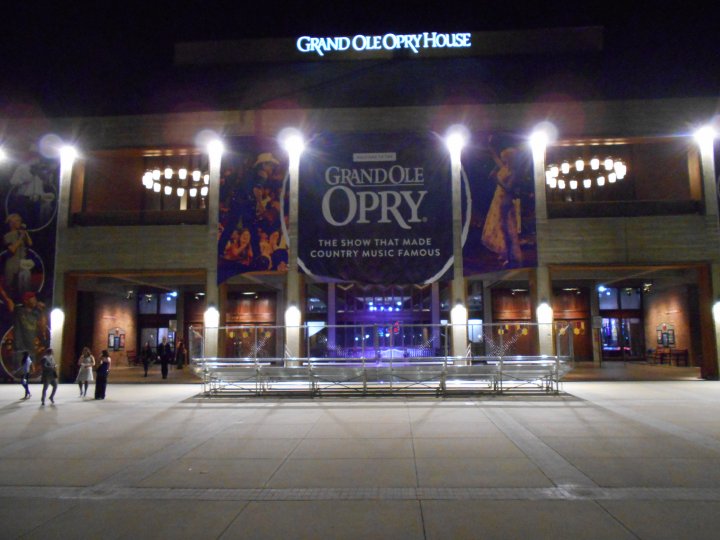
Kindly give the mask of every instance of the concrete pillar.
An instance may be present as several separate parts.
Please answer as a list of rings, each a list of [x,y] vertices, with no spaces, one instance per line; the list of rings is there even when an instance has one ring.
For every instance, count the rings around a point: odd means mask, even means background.
[[[302,141],[299,146],[286,145],[289,157],[288,173],[289,183],[288,264],[286,288],[285,336],[285,351],[286,365],[296,365],[300,362],[295,360],[301,356],[302,321],[301,286],[298,263],[298,232],[299,188],[299,165],[302,148]]]
[[[602,351],[601,328],[596,328],[594,322],[600,315],[599,306],[599,301],[597,291],[597,285],[593,283],[590,293],[590,308],[591,322],[593,363],[595,367],[601,367],[602,363]]]
[[[717,224],[718,212],[718,201],[714,160],[714,137],[703,137],[698,139],[698,143],[700,151],[700,157],[704,197],[706,215],[714,217],[713,223]]]
[[[547,222],[546,188],[545,167],[547,140],[539,140],[532,143],[533,165],[533,173],[535,192],[535,214],[536,222]]]
[[[76,150],[70,147],[63,147],[60,151],[60,173],[57,206],[56,234],[55,239],[55,260],[53,280],[53,291],[51,311],[51,331],[50,346],[53,350],[55,359],[60,369],[60,374],[64,373],[61,365],[73,362],[73,358],[64,358],[63,342],[66,325],[65,318],[68,312],[65,295],[65,282],[67,270],[66,252],[58,248],[65,244],[69,226],[70,214],[71,185],[72,181],[73,167],[76,157]]]
[[[462,145],[450,146],[451,162],[452,217],[453,263],[453,279],[451,285],[451,292],[450,303],[452,330],[451,354],[455,359],[455,363],[469,363],[466,357],[468,341],[467,336],[467,298],[466,285],[463,272],[462,234],[461,178],[462,167],[461,162],[461,155]]]
[[[332,352],[336,350],[336,327],[337,323],[336,310],[336,283],[329,283],[327,293],[327,316],[328,332],[327,336],[328,340],[328,350]],[[336,354],[333,352],[333,357]]]
[[[720,265],[716,262],[707,267],[703,267],[699,270],[700,312],[700,320],[703,338],[703,361],[701,367],[701,376],[707,379],[718,380],[720,372],[718,353],[720,349],[720,287]],[[718,202],[714,158],[714,140],[716,135],[713,128],[707,127],[698,131],[695,138],[699,146],[707,226],[718,229]],[[705,328],[712,328],[715,336],[710,336],[710,332],[706,333]]]
[[[718,356],[720,349],[720,264],[716,263],[708,266],[701,267],[698,272],[699,282],[699,296],[700,324],[702,335],[702,353],[701,376],[706,379],[718,380],[720,373],[720,362]]]
[[[211,310],[217,310],[218,318],[216,324],[220,325],[219,312],[220,306],[219,289],[217,281],[217,239],[219,215],[219,201],[222,148],[217,140],[208,145],[209,177],[210,181],[207,200],[207,254],[205,263],[206,277],[205,297],[206,303],[206,314],[211,314],[210,321],[214,315]],[[216,357],[218,353],[218,338],[219,332],[218,328],[208,328],[208,317],[206,317],[204,335],[204,357]]]
[[[176,332],[176,341],[180,339],[187,345],[187,338],[185,328],[185,290],[181,289],[176,299],[176,323],[177,327]]]
[[[492,291],[488,281],[483,281],[483,335],[485,336],[483,341],[484,345],[484,354],[488,355],[487,346],[487,336],[493,336],[493,327],[491,326],[493,322],[492,295]]]
[[[454,358],[454,363],[458,365],[468,364],[470,361],[467,357],[468,335],[468,314],[466,303],[467,294],[464,279],[454,279],[451,285],[451,291],[450,310],[452,335],[451,348],[451,354]]]
[[[551,309],[545,320],[542,320],[541,312],[537,310],[541,305],[546,304],[551,307],[552,305],[552,289],[549,269],[545,266],[539,266],[534,270],[530,280],[531,286],[531,298],[534,317],[538,324],[538,350],[540,355],[554,355],[553,338],[553,318]]]
[[[439,283],[434,281],[431,285],[431,312],[432,334],[432,355],[435,356],[437,351],[441,348],[441,330],[440,326],[441,322],[440,313],[440,302]],[[443,349],[440,354],[446,354]]]

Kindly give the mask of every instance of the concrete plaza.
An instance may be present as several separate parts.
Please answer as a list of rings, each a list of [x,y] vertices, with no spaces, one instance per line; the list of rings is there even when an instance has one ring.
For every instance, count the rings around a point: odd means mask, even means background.
[[[79,398],[76,385],[61,385],[54,405],[39,406],[40,385],[33,385],[31,400],[20,400],[20,385],[0,385],[0,538],[386,538],[399,539],[524,538],[642,539],[717,538],[720,527],[720,383],[707,381],[603,382],[566,382],[563,395],[448,398],[415,397],[322,399],[288,398],[202,398],[199,384],[114,384],[111,380],[106,401]]]

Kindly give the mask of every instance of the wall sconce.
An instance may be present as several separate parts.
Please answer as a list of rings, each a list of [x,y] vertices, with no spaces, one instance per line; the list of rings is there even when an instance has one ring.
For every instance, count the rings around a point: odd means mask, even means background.
[[[536,309],[537,318],[538,324],[548,324],[553,322],[553,310],[547,301],[548,300],[543,299],[538,305]]]
[[[204,314],[204,324],[206,328],[219,328],[219,323],[220,315],[218,310],[213,306],[209,306],[206,310]]]
[[[720,324],[720,299],[719,299],[717,300],[716,300],[712,307],[713,319],[716,324]]]
[[[289,305],[285,312],[285,322],[286,326],[291,327],[299,327],[301,322],[301,315],[300,311],[297,306],[293,305]]]
[[[467,324],[468,315],[467,314],[467,310],[460,300],[456,300],[456,305],[452,308],[451,313],[451,324],[456,325],[463,325]]]

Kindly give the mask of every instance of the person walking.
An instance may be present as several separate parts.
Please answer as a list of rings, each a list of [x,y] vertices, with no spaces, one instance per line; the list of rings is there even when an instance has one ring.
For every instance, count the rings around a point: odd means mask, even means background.
[[[93,382],[93,368],[95,365],[95,360],[91,353],[90,349],[84,346],[81,356],[78,361],[78,365],[80,368],[76,380],[78,384],[80,392],[80,397],[83,397],[87,395],[87,390],[89,382]]]
[[[153,360],[154,356],[152,349],[149,342],[146,342],[141,352],[141,358],[144,371],[144,377],[148,377],[148,371],[149,367]]]
[[[53,388],[49,398],[50,402],[54,404],[54,399],[58,385],[58,379],[57,366],[54,358],[52,349],[47,349],[44,354],[41,360],[42,372],[42,377],[41,379],[43,387],[42,391],[41,404],[45,406],[45,402],[48,386],[52,386]]]
[[[173,356],[171,345],[168,342],[166,337],[163,337],[162,342],[159,346],[158,353],[160,357],[162,378],[167,380],[169,365]]]
[[[25,396],[21,399],[29,399],[31,395],[29,388],[29,380],[31,375],[32,369],[32,359],[28,351],[24,351],[22,359],[20,368],[21,372],[21,384],[25,391]]]
[[[97,371],[97,378],[95,388],[95,399],[100,400],[105,399],[107,384],[111,363],[111,359],[107,350],[102,350],[99,362],[100,362]]]

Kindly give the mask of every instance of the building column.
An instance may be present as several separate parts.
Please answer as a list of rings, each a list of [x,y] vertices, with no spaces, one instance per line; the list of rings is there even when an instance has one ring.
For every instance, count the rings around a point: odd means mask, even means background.
[[[289,167],[290,195],[289,222],[288,230],[289,238],[288,247],[289,255],[286,282],[285,323],[285,350],[284,354],[286,365],[295,365],[299,363],[301,347],[301,333],[302,315],[300,309],[300,278],[298,266],[298,191],[299,159],[295,160],[291,159]]]
[[[187,344],[185,328],[185,290],[181,288],[176,299],[176,343],[180,338],[186,344]]]
[[[488,355],[487,346],[487,341],[486,337],[493,334],[493,329],[492,325],[493,321],[492,294],[492,290],[489,286],[489,281],[483,281],[483,295],[482,299],[483,303],[483,333],[484,355]]]
[[[301,277],[299,273],[298,254],[299,170],[300,157],[304,148],[304,142],[300,133],[291,129],[280,135],[281,142],[288,153],[289,160],[288,169],[289,184],[288,265],[286,287],[285,334],[285,348],[284,357],[286,366],[299,366],[302,347]]]
[[[204,320],[204,351],[203,356],[207,358],[217,357],[218,351],[218,342],[220,318],[220,307],[219,289],[217,281],[217,263],[218,255],[217,251],[219,218],[219,200],[221,163],[223,150],[222,144],[218,139],[209,143],[207,148],[209,168],[209,186],[207,202],[207,232],[206,282],[205,292],[206,310]]]
[[[440,351],[441,347],[441,338],[440,340],[441,333],[440,300],[439,283],[436,281],[431,284],[431,315],[432,333],[431,337],[432,341],[433,356],[436,356],[436,351]],[[442,353],[444,356],[445,352],[443,349]]]
[[[718,205],[718,197],[715,172],[714,157],[714,132],[710,131],[703,135],[697,134],[696,138],[699,147],[705,208],[705,212],[706,216],[715,218],[713,223],[717,225],[717,220],[719,212]]]
[[[336,347],[336,327],[337,323],[336,310],[336,283],[329,283],[327,293],[327,313],[328,335],[327,334],[328,342],[328,351],[332,350],[335,351]],[[335,354],[333,351],[333,357]]]
[[[535,133],[531,139],[531,147],[533,159],[533,171],[535,198],[535,214],[536,222],[546,223],[547,219],[546,188],[545,165],[546,158],[547,136],[541,134],[535,135]]]
[[[720,349],[720,264],[715,264],[698,268],[699,301],[700,321],[702,341],[702,354],[701,377],[710,380],[718,380],[720,373],[720,362],[718,356]]]
[[[71,189],[73,167],[77,154],[75,148],[65,146],[60,149],[60,173],[57,206],[56,232],[55,239],[55,261],[53,279],[53,291],[50,317],[51,329],[50,346],[53,350],[55,359],[59,367],[59,372],[63,373],[63,364],[71,365],[74,361],[71,351],[64,351],[63,346],[64,341],[63,337],[66,327],[65,318],[68,313],[66,299],[65,281],[67,271],[66,252],[59,247],[65,245],[69,226]]]
[[[706,266],[699,270],[700,308],[700,323],[702,329],[713,328],[715,335],[711,337],[703,331],[703,362],[701,368],[701,376],[706,379],[718,380],[720,372],[718,353],[720,349],[720,264],[716,262],[710,265],[709,270]],[[718,198],[715,173],[714,154],[714,142],[716,134],[712,127],[707,126],[696,131],[695,138],[699,145],[705,208],[706,222],[709,227],[718,228]]]
[[[448,137],[448,147],[450,151],[451,165],[452,224],[453,260],[453,279],[451,285],[450,310],[452,329],[451,354],[454,358],[454,363],[461,365],[471,363],[467,356],[468,338],[468,326],[467,293],[463,270],[462,227],[461,180],[462,167],[461,162],[461,152],[465,141],[462,135],[454,137],[452,135]]]
[[[552,290],[550,274],[549,269],[545,266],[539,266],[531,272],[530,287],[533,316],[538,324],[538,349],[540,355],[546,355],[550,356],[554,354],[553,337]]]
[[[599,329],[595,324],[595,322],[600,315],[599,306],[599,301],[597,291],[597,284],[593,282],[592,288],[590,292],[590,311],[591,319],[590,323],[591,331],[592,343],[593,363],[595,367],[601,367],[602,363],[602,353],[601,330],[601,326]]]
[[[547,224],[546,183],[545,172],[546,150],[549,139],[548,133],[543,129],[536,129],[530,137],[530,143],[533,160],[533,173],[535,197],[535,214],[537,237],[537,248],[538,266],[530,277],[530,295],[534,320],[538,322],[538,349],[540,355],[554,355],[553,339],[552,288],[549,270],[543,259],[543,251],[542,232]]]

